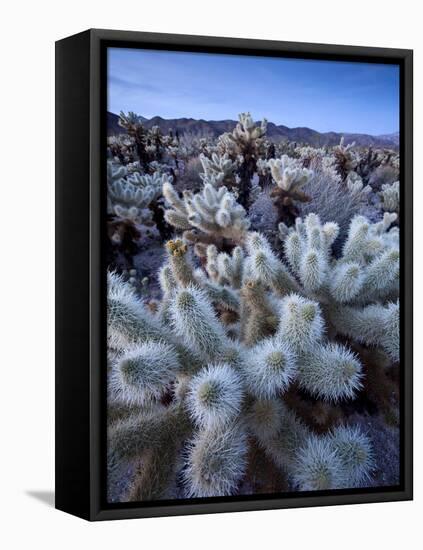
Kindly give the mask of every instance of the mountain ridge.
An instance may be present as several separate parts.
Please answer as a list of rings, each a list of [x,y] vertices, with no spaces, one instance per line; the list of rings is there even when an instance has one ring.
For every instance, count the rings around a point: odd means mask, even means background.
[[[272,122],[268,122],[267,135],[276,141],[285,140],[300,142],[317,147],[337,145],[343,135],[346,143],[354,142],[359,146],[372,146],[386,148],[398,148],[399,140],[399,132],[377,136],[366,134],[354,133],[326,132],[322,133],[307,127],[298,127],[292,128],[282,125],[277,125]],[[228,119],[217,121],[210,121],[183,117],[176,119],[165,119],[159,116],[155,116],[150,119],[141,117],[143,123],[148,130],[153,126],[159,126],[163,132],[168,132],[170,128],[181,135],[186,132],[208,134],[216,137],[225,132],[231,132],[238,121]],[[125,132],[118,124],[119,116],[107,111],[107,125],[108,135]]]

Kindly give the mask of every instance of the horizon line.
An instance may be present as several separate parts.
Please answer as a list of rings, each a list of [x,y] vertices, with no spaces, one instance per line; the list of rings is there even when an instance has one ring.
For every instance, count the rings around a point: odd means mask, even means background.
[[[367,132],[361,132],[343,131],[331,130],[323,132],[315,129],[310,126],[288,126],[282,123],[278,123],[266,118],[267,122],[273,124],[277,127],[282,126],[291,130],[300,129],[306,129],[314,131],[322,135],[333,134],[344,134],[359,135],[375,137],[387,136],[399,134],[399,129],[389,132],[385,132],[381,134],[371,134]],[[137,113],[136,114],[145,120],[150,121],[155,118],[160,118],[163,120],[179,120],[183,119],[209,123],[214,122],[234,122],[235,124],[239,122],[237,119],[228,118],[218,119],[208,119],[200,118],[200,119],[187,116],[169,118],[165,118],[157,114],[151,117],[146,117]],[[111,111],[107,110],[107,112],[117,117],[121,116]],[[256,124],[261,122],[261,120],[253,120]]]

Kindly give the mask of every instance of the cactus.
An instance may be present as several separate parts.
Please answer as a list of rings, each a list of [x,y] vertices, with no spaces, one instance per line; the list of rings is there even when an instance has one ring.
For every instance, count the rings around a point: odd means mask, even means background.
[[[110,256],[109,263],[116,265],[116,257],[120,251],[123,255],[128,269],[133,268],[133,257],[137,250],[141,236],[141,226],[152,226],[153,222],[149,205],[155,193],[151,187],[140,188],[135,186],[126,179],[128,173],[125,167],[116,167],[109,161],[108,166],[108,192],[107,196],[108,234],[110,244],[109,251]]]
[[[310,201],[310,197],[301,190],[309,181],[313,173],[309,169],[301,167],[298,162],[284,154],[280,159],[270,159],[268,162],[272,177],[276,184],[271,193],[275,206],[278,212],[278,218],[279,222],[284,222],[290,225],[294,222],[299,213],[296,202],[306,202]]]
[[[156,171],[151,175],[149,174],[141,175],[137,172],[128,177],[128,181],[139,188],[151,190],[152,198],[149,204],[149,208],[152,213],[152,220],[156,226],[163,240],[170,238],[172,232],[171,228],[164,218],[164,207],[162,193],[162,189],[164,184],[171,181],[172,177],[167,174]]]
[[[387,212],[393,212],[399,215],[400,196],[399,187],[399,180],[391,184],[386,184],[382,185],[382,189],[380,193],[381,198],[382,202],[382,209]]]
[[[309,491],[335,489],[348,486],[344,468],[340,457],[327,438],[318,437],[313,435],[307,438],[307,442],[300,450],[296,460],[297,462],[294,473],[294,480],[300,491]]]
[[[128,134],[134,141],[135,149],[140,163],[146,170],[148,166],[149,158],[146,148],[147,133],[142,123],[142,119],[132,111],[127,114],[121,111],[119,118],[118,124],[125,129]]]
[[[156,226],[162,238],[167,240],[171,235],[171,229],[164,219],[164,210],[161,197],[163,184],[171,180],[170,175],[157,172],[141,175],[138,171],[130,172],[127,167],[117,167],[109,160],[107,173],[108,181],[108,192],[107,196],[108,206],[108,213],[111,218],[109,224],[111,231],[111,241],[122,249],[129,248],[129,256],[133,255],[137,248],[137,242],[141,236],[140,226]]]
[[[233,161],[239,160],[239,166],[237,172],[239,179],[238,201],[247,211],[251,203],[252,181],[254,175],[257,169],[257,160],[263,156],[265,152],[264,145],[264,139],[267,129],[267,120],[265,119],[261,122],[260,126],[256,126],[249,112],[239,114],[239,121],[232,133],[226,133],[219,137],[218,147]]]
[[[136,162],[135,157],[133,143],[131,139],[125,134],[121,134],[116,136],[109,136],[107,141],[108,145],[108,149],[109,157],[114,161],[118,162],[122,166],[127,168],[130,165]]]
[[[196,250],[201,257],[205,255],[206,245],[214,243],[220,249],[231,249],[242,241],[249,227],[250,223],[242,206],[236,202],[234,195],[224,186],[216,189],[208,182],[201,192],[194,194],[185,190],[182,199],[171,183],[167,182],[163,187],[163,194],[169,207],[164,214],[167,222],[178,230],[182,230],[184,238],[189,241],[197,244]]]
[[[130,220],[135,224],[151,225],[151,213],[148,207],[154,196],[154,191],[150,186],[142,187],[138,187],[132,184],[129,180],[120,179],[109,184],[108,189],[108,202],[109,204],[108,213],[118,218]]]
[[[379,461],[371,437],[360,428],[364,414],[378,414],[391,426],[398,424],[399,373],[399,183],[382,175],[383,170],[398,174],[399,156],[392,151],[376,151],[343,144],[316,148],[286,141],[274,143],[266,136],[266,121],[256,125],[249,113],[242,113],[234,130],[221,136],[181,135],[155,127],[147,129],[141,116],[121,113],[120,124],[126,133],[108,138],[107,190],[110,251],[123,252],[128,264],[124,271],[115,257],[109,261],[107,319],[108,375],[108,489],[114,501],[146,501],[174,498],[206,498],[274,491],[322,491],[371,486]],[[138,258],[136,271],[132,263],[145,227],[155,226],[149,238],[164,249],[164,264],[156,264],[153,272],[143,273],[143,262]],[[271,209],[272,199],[275,207],[270,221],[262,224],[261,210]],[[379,197],[375,192],[376,178],[382,186]]]
[[[203,171],[201,178],[205,184],[210,184],[214,187],[217,188],[223,185],[230,189],[236,185],[235,171],[237,167],[237,164],[231,160],[227,154],[221,156],[213,152],[210,159],[203,154],[200,154],[200,160],[202,165]]]
[[[167,243],[168,260],[161,270],[162,303],[155,313],[149,312],[123,280],[112,273],[109,279],[109,344],[113,357],[110,368],[109,399],[121,407],[134,407],[134,413],[121,420],[114,418],[111,426],[110,455],[115,460],[147,460],[155,479],[168,479],[170,484],[161,485],[161,499],[180,478],[185,496],[217,496],[238,493],[248,466],[249,437],[253,437],[275,465],[283,470],[293,490],[317,490],[355,486],[368,482],[373,464],[371,442],[357,427],[346,426],[321,435],[312,432],[282,400],[294,385],[323,402],[334,403],[354,399],[362,388],[364,374],[360,354],[334,338],[347,332],[341,315],[351,316],[350,308],[363,317],[370,310],[387,311],[383,330],[378,323],[369,323],[369,329],[358,334],[352,329],[348,334],[352,342],[375,346],[394,357],[393,343],[398,339],[395,308],[389,300],[395,291],[395,277],[386,277],[383,289],[373,276],[377,262],[383,261],[386,270],[395,270],[395,259],[388,269],[384,257],[395,249],[395,230],[389,230],[389,219],[372,225],[362,218],[353,220],[342,258],[333,260],[330,248],[337,234],[336,224],[321,224],[317,216],[310,216],[304,220],[297,220],[296,228],[286,229],[286,264],[277,258],[263,235],[249,232],[243,249],[237,248],[229,255],[209,245],[205,268],[195,267],[188,245],[181,240]],[[174,422],[175,409],[183,417],[183,440],[171,440],[172,456],[166,464],[155,458],[159,442],[170,439],[168,422]],[[126,497],[152,494],[141,473]],[[158,418],[150,422],[156,427],[142,428],[142,435],[132,436],[137,422],[141,426],[157,412]],[[234,316],[231,324],[227,325],[228,302]],[[229,330],[229,326],[238,324],[240,329]]]
[[[364,185],[362,178],[355,172],[350,172],[347,177],[345,182],[348,190],[351,194],[353,196],[365,195],[372,191],[370,185]]]
[[[342,137],[338,146],[334,147],[333,151],[334,157],[334,166],[336,170],[340,176],[342,181],[345,181],[348,175],[356,166],[356,161],[354,155],[352,154],[352,150],[355,146],[355,142],[345,145],[344,142],[344,137]]]
[[[356,163],[355,169],[357,173],[362,179],[365,184],[369,183],[370,177],[375,171],[382,163],[383,159],[383,155],[379,155],[378,151],[374,151],[372,147],[369,147],[367,151],[360,155]]]
[[[223,364],[210,365],[195,376],[191,382],[187,398],[187,406],[193,420],[199,427],[207,430],[217,428],[222,430],[228,425],[232,424],[240,412],[243,399],[242,383],[239,377],[229,365]]]
[[[235,425],[226,430],[216,429],[208,429],[197,434],[190,443],[187,459],[187,467],[184,473],[184,481],[188,497],[209,497],[232,495],[236,490],[245,473],[247,462],[246,456],[248,448],[246,435],[242,428]]]
[[[332,446],[338,455],[343,465],[343,468],[348,481],[348,486],[353,487],[359,487],[365,481],[369,480],[374,466],[373,450],[368,437],[356,428],[348,426],[341,425],[331,432],[329,438]]]
[[[156,161],[161,162],[163,158],[165,146],[164,139],[161,131],[158,126],[153,126],[147,135],[147,148],[152,149]]]
[[[158,401],[166,388],[175,378],[175,374],[180,367],[175,351],[171,346],[158,342],[147,342],[131,349],[124,353],[119,359],[118,367],[114,370],[114,377],[111,381],[111,390],[115,387],[117,393],[122,392],[122,401],[130,404],[144,405],[150,401]]]
[[[351,222],[348,236],[344,244],[341,257],[335,260],[331,256],[330,248],[338,233],[338,225],[328,223],[322,224],[316,215],[310,214],[304,221],[298,218],[295,229],[280,225],[281,236],[284,240],[285,255],[292,271],[301,284],[303,293],[309,297],[317,299],[325,309],[328,321],[334,331],[369,345],[381,346],[395,361],[398,356],[398,306],[397,301],[399,294],[399,241],[398,229],[390,226],[396,218],[396,214],[385,214],[381,222],[370,224],[367,219],[357,215]]]

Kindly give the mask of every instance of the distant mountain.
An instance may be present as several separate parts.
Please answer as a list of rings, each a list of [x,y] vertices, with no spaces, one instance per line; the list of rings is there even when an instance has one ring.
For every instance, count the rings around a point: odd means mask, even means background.
[[[365,134],[343,133],[332,132],[322,133],[306,127],[290,128],[269,122],[267,128],[267,136],[276,141],[287,140],[319,147],[327,145],[332,146],[338,144],[343,135],[346,143],[354,142],[359,146],[370,146],[391,148],[398,147],[398,133],[381,136],[374,136]],[[197,134],[209,134],[216,138],[224,132],[231,132],[236,125],[236,121],[230,120],[214,121],[198,120],[190,118],[166,119],[156,116],[150,119],[141,117],[146,128],[150,128],[158,125],[162,131],[167,133],[171,129],[181,135],[187,132]],[[118,115],[107,112],[108,135],[124,132],[118,124]]]
[[[396,133],[380,135],[377,137],[380,139],[389,141],[398,147],[399,145],[399,132],[394,132]]]

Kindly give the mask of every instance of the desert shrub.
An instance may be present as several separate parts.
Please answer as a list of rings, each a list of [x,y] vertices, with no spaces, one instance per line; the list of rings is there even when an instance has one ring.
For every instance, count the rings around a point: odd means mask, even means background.
[[[301,203],[300,210],[300,215],[304,216],[317,211],[323,223],[333,221],[340,227],[339,238],[341,242],[345,239],[351,219],[361,212],[367,198],[367,193],[363,193],[361,189],[354,191],[346,184],[342,184],[339,179],[336,172],[313,163],[313,172],[309,180],[303,189],[305,194],[309,197],[310,201]]]
[[[383,185],[389,184],[393,183],[399,179],[399,169],[393,165],[387,164],[389,165],[381,165],[376,168],[369,178],[369,183],[373,189],[377,191],[381,189]]]
[[[185,189],[196,191],[201,188],[202,181],[201,174],[203,173],[203,169],[201,161],[199,157],[193,157],[188,160],[184,165],[184,170],[182,179],[179,186]]]
[[[387,212],[394,212],[399,215],[400,203],[400,191],[399,180],[391,184],[386,184],[382,185],[382,189],[380,194],[382,203],[382,209]]]

